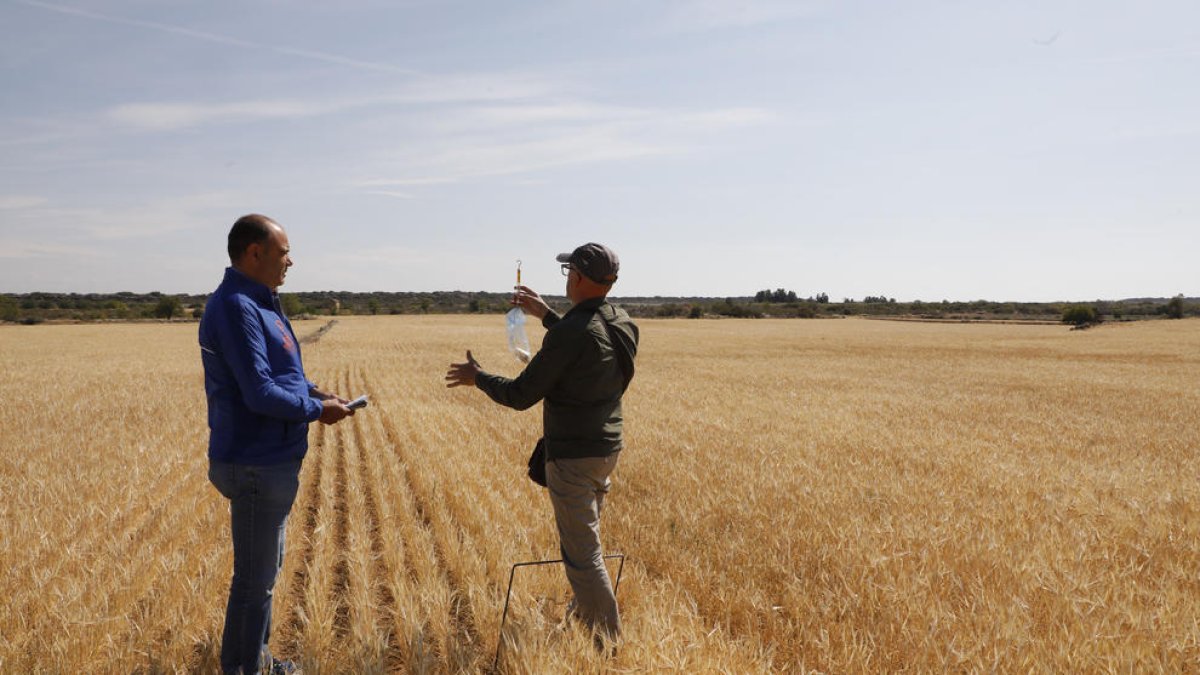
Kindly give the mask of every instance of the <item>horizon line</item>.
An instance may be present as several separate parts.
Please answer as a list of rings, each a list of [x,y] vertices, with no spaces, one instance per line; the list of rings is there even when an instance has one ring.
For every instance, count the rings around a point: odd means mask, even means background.
[[[1107,302],[1165,301],[1181,296],[1186,300],[1200,300],[1200,296],[1191,296],[1181,293],[1167,296],[1129,296],[1118,298],[1063,299],[1049,300],[1025,300],[976,298],[964,300],[941,299],[935,300],[914,299],[906,300],[891,298],[897,304],[944,304],[983,302],[999,304],[1043,304]],[[119,295],[149,296],[156,294],[164,296],[210,296],[213,291],[201,292],[133,291],[122,290],[118,291],[28,291],[24,292],[0,291],[2,296],[55,295],[100,296]],[[290,294],[346,294],[359,295],[382,294],[436,294],[441,293],[507,295],[509,291],[465,290],[407,290],[403,291],[387,290],[359,291],[325,289],[321,290],[278,291],[279,295]],[[755,295],[652,295],[638,294],[622,295],[612,294],[607,297],[612,300],[636,299],[692,300],[721,301],[728,299],[753,300]],[[836,299],[830,295],[827,304],[845,304],[846,299],[855,304],[863,304],[863,299],[847,298]],[[544,298],[566,299],[565,294],[540,294]],[[812,301],[815,296],[798,297],[796,302]],[[885,295],[872,297],[891,297]]]

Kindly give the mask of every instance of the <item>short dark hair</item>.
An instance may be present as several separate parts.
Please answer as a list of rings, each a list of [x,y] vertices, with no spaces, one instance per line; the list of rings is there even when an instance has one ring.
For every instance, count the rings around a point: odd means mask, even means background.
[[[260,214],[249,214],[241,217],[235,222],[229,233],[227,248],[231,262],[236,263],[251,244],[261,244],[268,240],[271,234],[270,225],[275,224],[273,220]]]

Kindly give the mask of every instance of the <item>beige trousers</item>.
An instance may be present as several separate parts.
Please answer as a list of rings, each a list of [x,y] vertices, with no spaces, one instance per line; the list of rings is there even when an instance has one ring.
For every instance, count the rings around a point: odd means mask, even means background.
[[[611,486],[609,476],[616,466],[619,452],[605,457],[593,457],[553,460],[546,464],[547,487],[554,510],[565,571],[575,596],[575,611],[585,625],[614,640],[621,631],[617,602],[603,558],[600,539],[600,516],[605,497]]]

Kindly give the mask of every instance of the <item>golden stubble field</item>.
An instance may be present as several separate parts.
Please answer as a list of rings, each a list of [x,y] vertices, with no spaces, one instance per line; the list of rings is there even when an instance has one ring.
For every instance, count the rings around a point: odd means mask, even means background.
[[[627,441],[603,521],[606,549],[628,555],[619,592],[627,638],[615,658],[602,663],[579,630],[559,626],[568,587],[558,568],[520,569],[499,664],[502,672],[880,672],[895,671],[1111,672],[1200,670],[1200,320],[1127,324],[1074,333],[1056,326],[939,325],[851,320],[812,321],[644,321],[637,377],[626,399]],[[549,503],[523,474],[525,457],[539,433],[540,409],[518,413],[495,406],[480,392],[443,388],[444,368],[470,347],[488,369],[513,375],[518,363],[504,351],[503,320],[497,317],[344,317],[320,342],[304,347],[310,377],[347,395],[371,394],[372,406],[341,426],[313,427],[276,602],[272,643],[278,655],[301,660],[309,673],[476,672],[491,667],[511,563],[558,556]],[[195,324],[0,327],[0,672],[212,672],[230,570],[227,506],[207,482],[205,410]],[[300,336],[315,332],[322,322],[297,322]]]

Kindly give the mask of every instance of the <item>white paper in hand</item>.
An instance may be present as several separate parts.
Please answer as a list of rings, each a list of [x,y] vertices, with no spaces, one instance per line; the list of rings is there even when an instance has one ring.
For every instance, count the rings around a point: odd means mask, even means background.
[[[515,307],[507,313],[506,317],[508,345],[510,350],[518,360],[527,364],[531,358],[530,346],[525,329],[525,314],[519,307]]]

